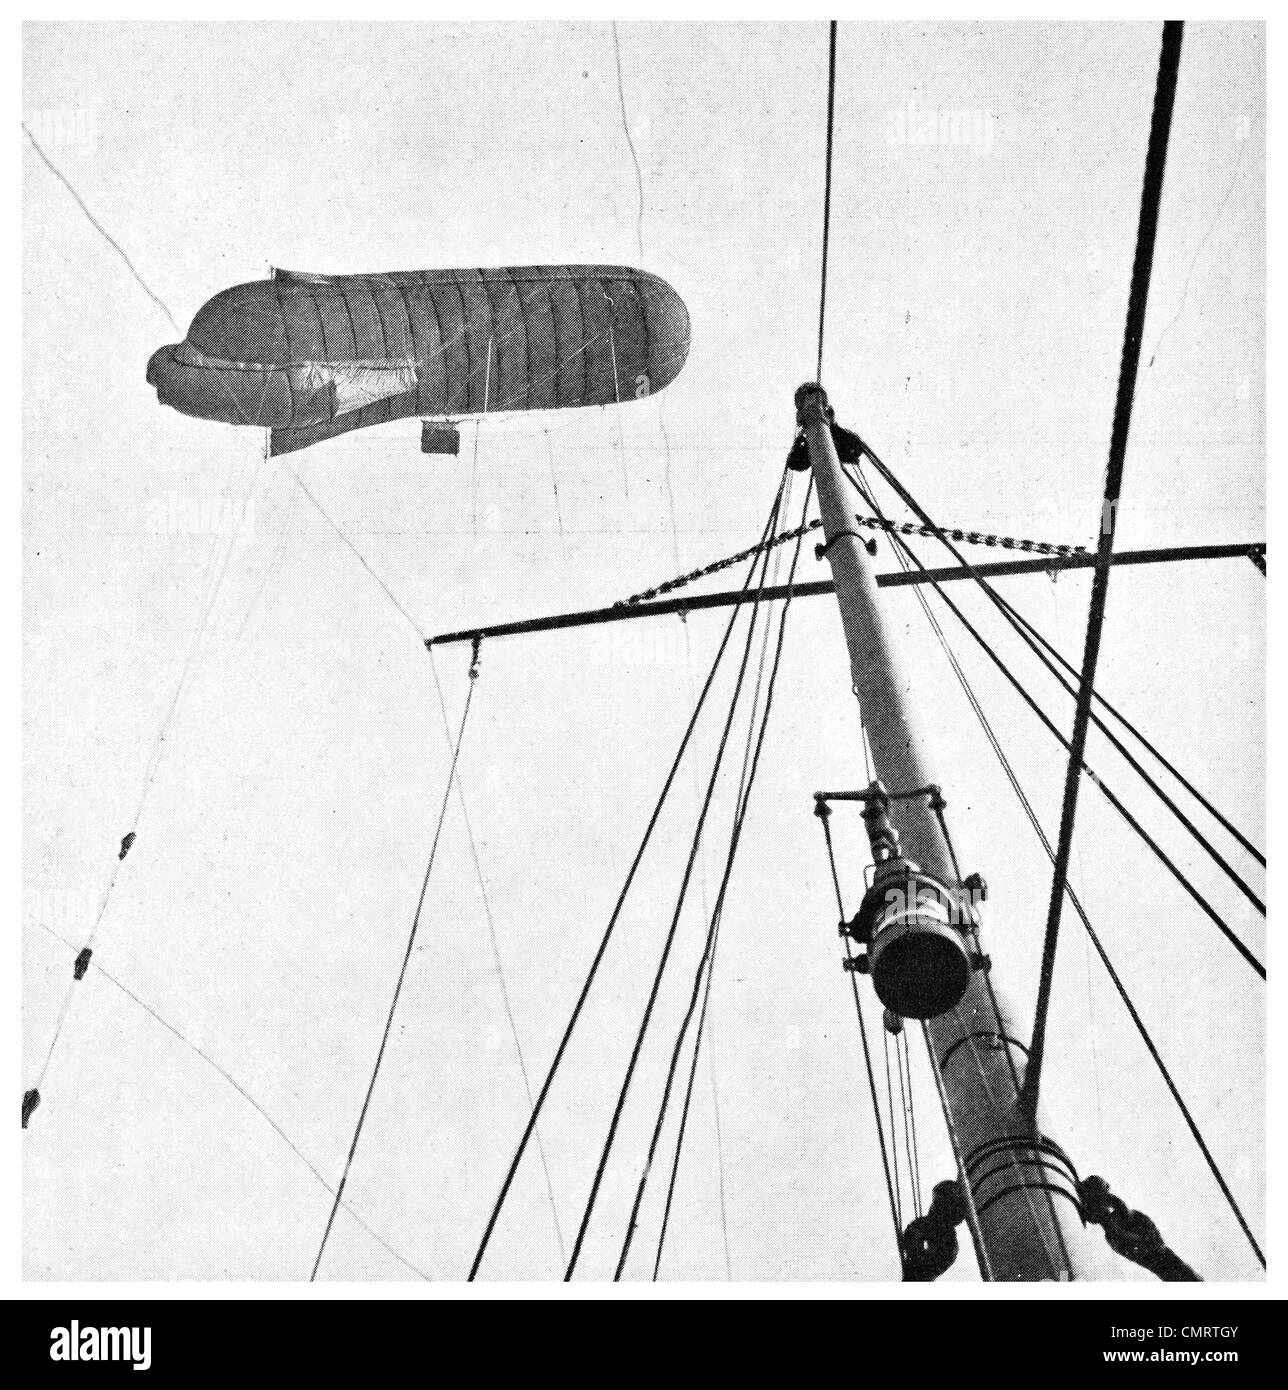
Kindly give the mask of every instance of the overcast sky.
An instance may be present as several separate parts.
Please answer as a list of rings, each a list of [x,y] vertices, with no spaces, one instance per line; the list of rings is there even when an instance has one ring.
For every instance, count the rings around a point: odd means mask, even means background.
[[[421,634],[608,603],[756,540],[793,434],[792,390],[815,371],[827,25],[620,25],[621,84],[643,187],[642,221],[608,24],[537,25],[27,25],[23,119],[103,230],[25,142],[23,279],[25,575],[24,1088],[40,1073],[72,970],[141,799],[159,729],[167,728],[138,829],[95,938],[94,968],[77,987],[24,1142],[24,1275],[40,1280],[307,1279],[368,1083],[446,783],[450,748]],[[947,525],[1094,545],[1159,44],[1153,25],[844,25],[840,28],[825,383],[835,406]],[[724,624],[706,614],[486,643],[460,774],[487,900],[453,799],[389,1048],[320,1278],[350,1280],[462,1279],[527,1114],[520,1050],[534,1089],[544,1075]],[[858,721],[834,602],[812,597],[793,606],[770,732],[724,920],[709,1022],[662,1275],[673,1280],[892,1280],[899,1271],[812,791],[863,781]],[[682,294],[693,322],[689,365],[663,396],[636,404],[467,424],[459,458],[422,456],[411,420],[265,461],[261,433],[189,419],[158,405],[143,368],[213,293],[280,268],[326,272],[640,260]],[[1117,546],[1122,548],[1264,539],[1264,31],[1256,25],[1187,24]],[[1081,794],[1072,879],[1253,1227],[1264,1232],[1264,1000],[1261,982],[1089,784]],[[1098,685],[1264,848],[1264,579],[1245,559],[1114,572]],[[1074,916],[1065,914],[1044,1087],[1049,1128],[1084,1173],[1100,1173],[1209,1279],[1259,1279],[1259,1269]],[[546,1168],[530,1153],[483,1267],[487,1277],[553,1279],[575,1232],[671,910],[697,806],[687,773],[626,911],[542,1125]],[[1020,1020],[1030,1019],[1051,872],[912,595],[888,598],[909,646],[960,857],[991,884],[985,939]],[[697,886],[579,1267],[587,1278],[610,1277],[703,932]],[[946,616],[943,622],[1053,841],[1065,766],[1059,748]],[[1088,757],[1263,960],[1264,924],[1093,731]],[[1069,573],[1008,579],[1004,594],[1073,660],[1080,655],[1090,582]],[[956,595],[1066,730],[1073,710],[973,592]],[[924,1194],[953,1167],[923,1056],[913,1051]],[[628,1274],[648,1276],[675,1130],[670,1123]],[[843,884],[856,907],[866,855],[858,818],[837,813]],[[466,692],[467,648],[435,656],[453,725]],[[908,138],[923,112],[948,113],[968,138],[956,145]],[[714,897],[730,815],[726,794],[713,819],[704,883]],[[400,611],[299,488],[292,469],[396,598]],[[707,720],[695,768],[708,768],[719,721]],[[967,1250],[948,1279],[978,1278]],[[826,577],[806,546],[803,577]]]

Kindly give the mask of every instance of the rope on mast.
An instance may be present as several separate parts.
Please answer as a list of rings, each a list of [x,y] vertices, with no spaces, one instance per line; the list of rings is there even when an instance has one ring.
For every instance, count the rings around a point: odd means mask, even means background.
[[[1226,817],[1217,809],[1207,797],[1182,774],[1133,723],[1096,690],[1094,698],[1110,714],[1168,771],[1239,844],[1244,850],[1265,868],[1266,856]],[[1008,603],[1012,618],[1070,674],[1077,674],[1077,670],[1041,632]]]
[[[157,730],[144,769],[142,784],[129,829],[119,842],[119,850],[98,905],[97,912],[74,963],[72,979],[67,985],[42,1064],[34,1085],[23,1094],[22,1125],[24,1130],[42,1098],[40,1089],[45,1080],[75,998],[74,986],[84,978],[93,954],[93,947],[115,891],[121,866],[137,840],[138,829],[167,748],[167,740],[190,681],[201,648],[210,629],[210,620],[222,593],[223,587],[239,538],[239,531],[232,531],[220,561],[220,537],[213,542],[207,561],[206,580],[214,573],[215,579],[206,598],[177,682]],[[246,499],[252,499],[262,471],[265,455],[261,455],[246,491]],[[228,502],[237,472],[236,462],[230,468],[224,488],[224,502]]]
[[[846,955],[846,973],[851,982],[860,1034],[874,1117],[876,1125],[897,1249],[902,1263],[902,1239],[903,1229],[899,1214],[895,1184],[892,1176],[870,1048],[861,1003],[856,971],[847,963],[854,959],[850,937],[844,930],[848,917],[843,902],[830,827],[831,810],[825,801],[816,800],[815,812],[822,824],[839,915],[838,924]]]
[[[816,380],[821,382],[824,338],[831,200],[836,64],[837,20],[829,23],[829,43],[824,202],[823,213],[823,233],[821,263],[819,320]]]
[[[358,1118],[342,1174],[310,1276],[310,1282],[315,1281],[356,1152],[389,1038],[394,1018],[413,950],[451,794],[478,674],[478,646],[476,642],[469,674],[469,685],[455,742],[446,786],[406,947],[371,1076]]]
[[[855,515],[854,522],[861,527],[891,534],[927,536],[942,539],[946,537],[969,544],[1058,557],[1086,555],[1085,547],[1081,547],[930,525],[894,522],[881,515],[874,517]],[[780,546],[822,526],[821,518],[792,529],[727,557],[615,602],[613,609],[633,607],[733,566],[766,550]],[[825,551],[827,547],[818,547],[815,556],[821,558],[820,550]]]
[[[710,916],[714,929],[710,950],[710,957],[693,1047],[653,1266],[652,1281],[657,1281],[670,1218],[703,1041],[706,1036],[711,994],[723,915],[723,897],[713,913],[709,911],[704,855],[699,861],[702,872],[701,884],[704,920]],[[750,783],[757,712],[759,708],[771,628],[767,622],[762,642],[738,792],[736,807],[743,808]],[[732,1279],[727,1223],[724,1200],[723,1161],[718,1102],[713,1055],[708,1048],[711,1065],[712,1100],[716,1134],[718,1169],[720,1180],[720,1213],[727,1278]],[[781,551],[774,556],[771,580],[777,583]],[[789,473],[782,509],[789,506],[792,480]],[[776,674],[776,665],[767,693],[766,715],[772,697]],[[698,791],[695,775],[695,800]],[[687,628],[685,624],[687,658]]]
[[[1265,979],[1265,968],[1211,905],[1098,775],[1080,758],[1080,771],[1085,771],[1110,803],[1258,974]],[[930,578],[925,565],[903,541],[899,544],[940,597],[1062,746],[1071,751],[1072,744],[1058,729],[993,649],[978,633],[944,591],[939,581]],[[894,474],[865,443],[862,450],[900,498],[927,524],[932,524],[924,509]],[[1009,622],[1009,608],[992,587],[967,561],[952,543],[942,535],[938,538],[954,556],[966,574],[974,580]],[[1011,623],[1021,637],[1058,681],[1062,679],[1053,664],[1021,628]]]
[[[1092,713],[1090,719],[1114,748],[1174,815],[1180,823],[1261,915],[1266,916],[1266,907],[1241,876],[1192,822],[1175,802],[1143,767],[1122,742],[1096,714]],[[1019,614],[1007,601],[999,596],[999,603],[1015,629],[1024,637]],[[1076,694],[1075,690],[1045,658],[1044,664],[1064,690],[1071,695]],[[1042,653],[1029,642],[1030,648],[1042,659]]]
[[[1022,1109],[1032,1117],[1037,1111],[1065,881],[1068,871],[1094,682],[1101,641],[1132,406],[1146,311],[1184,27],[1181,21],[1166,21],[1164,25],[1150,132],[1118,387],[1104,491],[1097,558],[1092,587],[1080,683],[1069,754],[1029,1061],[1021,1101]]]
[[[735,622],[755,571],[753,563],[744,579],[738,602],[735,606],[681,741],[585,979],[494,1204],[467,1277],[470,1282],[475,1279],[521,1162],[614,932],[625,902],[675,779],[731,637]],[[768,538],[777,522],[788,475],[785,469],[761,537]]]
[[[1065,890],[1107,972],[1222,1193],[1259,1262],[1265,1267],[1265,1258],[1238,1203],[1097,934],[1072,885],[1065,880]],[[939,633],[943,647],[1026,816],[1053,866],[1055,852],[1030,802],[952,650],[932,614],[931,624]],[[958,619],[1046,723],[1045,717],[1018,682],[937,583],[932,586]],[[918,515],[925,516],[916,502],[884,465],[866,448],[865,451],[887,480]],[[905,541],[897,540],[896,544],[918,568],[926,568]],[[875,509],[877,504],[859,479],[859,489]],[[996,598],[991,586],[974,575],[984,592]],[[932,1069],[936,1074],[937,1085],[941,1085],[937,1062],[932,1053]],[[970,572],[965,560],[949,545],[959,562]]]
[[[749,743],[754,734],[755,744],[749,765],[745,755],[726,861],[702,954],[695,972],[691,994],[677,1034],[647,1156],[638,1186],[614,1278],[620,1280],[629,1252],[656,1151],[659,1144],[684,1043],[701,995],[704,973],[709,983],[714,967],[716,946],[729,886],[772,709],[774,691],[780,665],[792,584],[800,556],[799,539],[788,575],[789,596],[780,614],[774,660],[757,733],[755,701],[749,723]],[[812,478],[802,508],[802,516],[808,508],[813,491]],[[699,1030],[695,1036],[693,1065],[696,1064],[701,1035]],[[672,1182],[678,1170],[678,1150],[672,1172]],[[753,623],[760,602],[758,597],[753,612]],[[766,637],[772,625],[771,617],[766,623]],[[736,689],[732,699],[736,703],[738,693]],[[660,1261],[661,1241],[656,1258]],[[762,642],[762,662],[765,649]]]
[[[768,567],[767,553],[760,563],[761,573],[757,591],[753,592],[751,616],[728,712],[717,747],[712,770],[699,814],[673,914],[601,1152],[564,1280],[570,1282],[576,1267],[611,1154],[629,1091],[648,1031],[674,943],[701,842],[702,833],[709,813],[750,658],[759,610],[759,590],[763,589]],[[656,1134],[649,1155],[650,1161],[656,1147]]]

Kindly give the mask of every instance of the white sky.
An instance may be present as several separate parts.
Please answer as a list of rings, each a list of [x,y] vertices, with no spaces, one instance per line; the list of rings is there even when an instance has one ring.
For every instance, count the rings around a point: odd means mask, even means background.
[[[23,113],[93,113],[41,143],[180,325],[177,333],[28,145],[24,150],[24,1085],[40,1070],[71,968],[142,791],[145,767],[228,546],[203,524],[222,499],[245,516],[93,959],[236,1078],[329,1183],[342,1169],[405,944],[450,758],[428,660],[414,632],[310,504],[291,465],[425,633],[604,604],[749,544],[758,535],[793,429],[792,390],[814,373],[826,25],[621,27],[626,108],[642,168],[644,262],[684,297],[694,325],[690,359],[665,396],[618,410],[536,416],[471,425],[460,458],[422,457],[413,420],[264,462],[260,434],[185,418],[160,407],[143,367],[156,346],[178,337],[211,294],[271,266],[326,272],[638,260],[636,183],[619,106],[609,25],[31,25],[24,32]],[[826,383],[841,421],[860,431],[945,523],[1047,540],[1093,544],[1158,52],[1158,25],[843,25],[839,45]],[[721,934],[706,1064],[696,1094],[663,1274],[671,1279],[882,1280],[898,1277],[850,997],[811,792],[863,779],[840,625],[830,600],[801,600],[793,610],[765,758]],[[516,1027],[535,1089],[564,1024],[723,625],[716,613],[487,643],[461,773]],[[332,1199],[306,1165],[230,1083],[94,970],[80,985],[24,1140],[24,1277],[38,1280],[297,1280],[307,1278]],[[1264,31],[1254,25],[1187,24],[1144,352],[1129,450],[1119,548],[1261,539],[1264,537]],[[410,1263],[437,1280],[464,1274],[527,1112],[482,903],[457,802],[450,812],[392,1039],[346,1194],[361,1219]],[[1264,987],[1090,786],[1083,787],[1073,881],[1259,1237],[1264,1230]],[[1258,844],[1264,845],[1264,580],[1246,560],[1114,573],[1098,683]],[[1045,1084],[1049,1128],[1083,1171],[1102,1174],[1209,1279],[1259,1279],[1259,1270],[1078,924],[1066,912]],[[1051,872],[908,590],[890,593],[924,680],[924,711],[963,862],[992,886],[985,937],[1019,1017],[1028,1021]],[[695,810],[688,777],[642,873],[542,1126],[564,1239],[571,1242],[663,937]],[[694,896],[579,1270],[608,1277],[703,926]],[[1049,833],[1055,838],[1064,759],[968,640],[943,619]],[[1093,731],[1088,757],[1264,960],[1264,925]],[[560,1260],[544,1179],[530,1153],[483,1270],[491,1278],[557,1278]],[[1080,653],[1089,581],[1006,580],[1005,594],[1075,661]],[[322,1277],[371,1281],[410,1277],[400,1263],[344,1212],[327,1247]],[[926,108],[968,113],[992,137],[972,148],[891,143],[892,113]],[[980,595],[953,590],[1066,729],[1072,709],[997,626]],[[926,1194],[952,1164],[920,1053],[916,1086]],[[650,1188],[631,1273],[646,1275],[670,1145]],[[834,820],[855,907],[865,860],[858,818]],[[437,655],[453,721],[464,697],[468,651]],[[713,895],[729,812],[722,801],[707,855]],[[965,1250],[950,1279],[977,1276]]]

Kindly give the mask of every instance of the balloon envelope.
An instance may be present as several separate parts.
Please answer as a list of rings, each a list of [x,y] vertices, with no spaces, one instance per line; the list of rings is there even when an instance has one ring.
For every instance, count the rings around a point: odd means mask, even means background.
[[[494,269],[431,270],[337,277],[276,270],[273,279],[234,286],[212,297],[195,316],[184,342],[159,349],[148,363],[147,378],[162,403],[199,418],[271,429],[274,454],[291,451],[353,429],[413,416],[444,418],[493,412],[612,404],[648,396],[668,385],[683,367],[689,348],[689,319],[684,303],[666,282],[647,272],[619,266],[548,266]]]

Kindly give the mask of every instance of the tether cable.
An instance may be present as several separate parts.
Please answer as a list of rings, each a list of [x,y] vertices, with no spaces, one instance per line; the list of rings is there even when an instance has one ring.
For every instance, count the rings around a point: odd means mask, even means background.
[[[455,778],[462,743],[475,689],[477,665],[471,667],[469,686],[454,746],[447,782],[405,951],[375,1062],[343,1170],[310,1277],[310,1283],[315,1280],[354,1159],[387,1045],[418,930],[427,891]]]
[[[830,220],[835,94],[837,21],[831,21],[829,27],[828,83],[827,102],[825,176],[818,340],[816,381],[821,382],[824,338]]]

